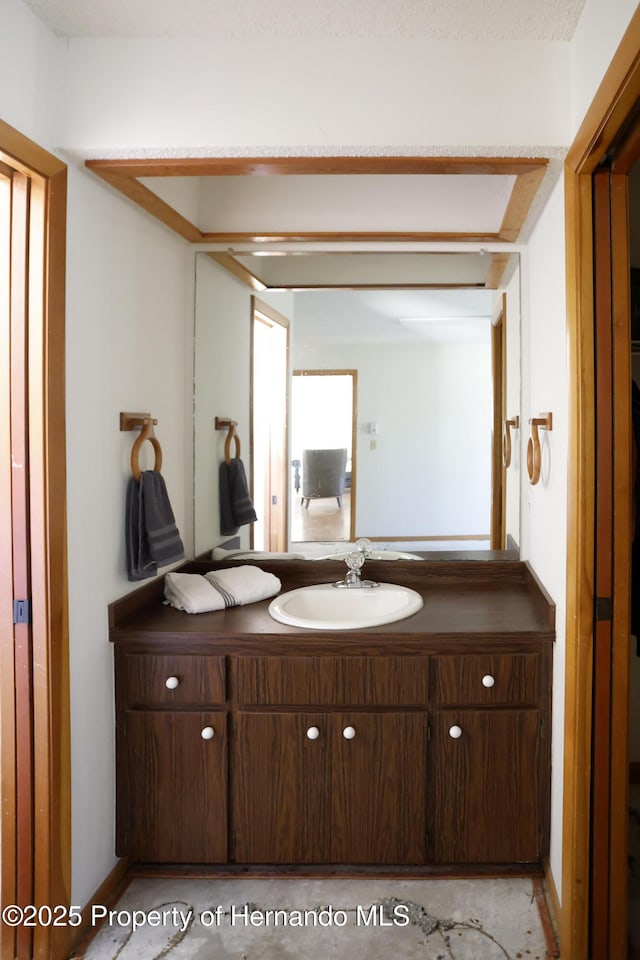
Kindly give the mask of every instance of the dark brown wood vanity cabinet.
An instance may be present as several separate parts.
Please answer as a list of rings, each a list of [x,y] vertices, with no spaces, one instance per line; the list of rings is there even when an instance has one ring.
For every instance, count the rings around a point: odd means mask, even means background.
[[[431,778],[433,822],[433,859],[441,863],[493,863],[540,862],[548,844],[550,713],[550,657],[541,650],[523,653],[442,655],[434,659],[435,678]]]
[[[135,861],[152,863],[323,864],[504,864],[541,862],[548,840],[550,645],[528,642],[505,651],[402,656],[228,656],[127,652],[126,644],[117,648],[117,853]]]
[[[227,861],[227,723],[224,657],[124,653],[116,658],[116,683],[118,710],[116,729],[117,770],[117,796],[116,853],[139,862],[193,863],[201,862],[218,863]]]
[[[117,854],[139,864],[236,865],[240,873],[255,865],[323,865],[413,867],[419,876],[434,870],[540,864],[549,852],[551,689],[554,628],[554,608],[522,563],[446,564],[420,569],[408,562],[393,573],[424,591],[424,609],[407,620],[368,631],[298,631],[272,621],[263,603],[193,617],[162,605],[159,583],[112,604],[110,619],[115,656],[116,700]],[[282,571],[292,571],[288,587],[307,582],[319,569],[303,562],[295,569],[282,560]],[[340,576],[328,567],[327,579]]]
[[[427,658],[387,657],[238,658],[237,662],[237,706],[232,821],[236,862],[297,863],[393,863],[420,864],[425,862],[429,662]]]

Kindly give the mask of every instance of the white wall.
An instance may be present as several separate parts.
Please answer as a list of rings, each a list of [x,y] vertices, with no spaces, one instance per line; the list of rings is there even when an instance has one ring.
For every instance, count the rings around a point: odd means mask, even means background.
[[[103,155],[108,151],[133,155],[140,150],[166,155],[176,152],[217,154],[286,152],[332,154],[337,149],[370,148],[372,152],[438,152],[448,145],[450,152],[467,152],[468,146],[515,147],[536,144],[563,145],[569,141],[569,43],[453,41],[312,39],[128,40],[75,38],[70,40],[68,122],[64,147]],[[244,66],[267,63],[256,83],[256,71]]]
[[[523,398],[520,458],[526,466],[526,447],[529,435],[528,420],[550,410],[554,416],[552,432],[540,431],[543,453],[541,478],[537,486],[530,485],[526,468],[522,470],[523,535],[520,553],[530,564],[556,604],[556,641],[554,649],[553,714],[552,729],[552,814],[550,862],[558,891],[560,887],[562,863],[562,815],[565,653],[567,470],[567,420],[568,412],[564,240],[564,184],[559,180],[531,238],[527,252],[522,261],[523,295]]]
[[[295,369],[357,369],[357,418],[356,535],[383,539],[437,536],[488,534],[490,529],[491,469],[491,344],[428,343],[297,344],[294,325],[292,352]],[[368,431],[369,422],[379,423],[379,433],[373,438]],[[375,450],[369,445],[374,438]]]
[[[578,129],[626,29],[637,8],[637,0],[585,0],[584,7],[571,46],[571,59],[572,139]]]
[[[521,401],[521,297],[520,289],[521,271],[518,267],[509,281],[505,292],[506,306],[506,415],[510,420],[516,416],[520,417],[520,426],[518,430],[511,429],[512,449],[511,463],[506,472],[506,512],[505,523],[506,533],[519,545],[521,541],[521,488],[522,478],[521,439],[524,431]]]
[[[203,254],[196,257],[196,301],[195,360],[194,493],[196,506],[195,549],[197,555],[229,538],[220,535],[219,494],[219,465],[224,458],[224,448],[227,432],[214,430],[215,417],[235,419],[238,423],[237,430],[241,443],[241,455],[249,478],[249,425],[250,383],[249,371],[251,314],[251,291]],[[249,548],[249,526],[240,527],[241,547]]]
[[[67,42],[56,37],[30,12],[21,0],[0,0],[0,118],[51,151],[60,144],[63,125],[67,69]]]
[[[163,449],[163,475],[188,557],[192,552],[191,476],[192,464],[189,398],[191,357],[189,327],[185,327],[185,313],[193,308],[186,267],[187,245],[82,170],[69,168],[67,324],[67,429],[69,590],[72,751],[72,902],[83,904],[91,897],[114,863],[114,721],[113,650],[108,641],[107,604],[139,585],[127,581],[124,545],[125,488],[130,474],[130,448],[137,434],[119,432],[119,411],[148,411],[159,420],[155,431]]]

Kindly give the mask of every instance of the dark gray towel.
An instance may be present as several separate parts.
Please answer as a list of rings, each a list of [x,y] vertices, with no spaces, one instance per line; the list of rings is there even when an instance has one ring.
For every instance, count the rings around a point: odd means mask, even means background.
[[[141,519],[142,514],[139,482],[131,475],[127,486],[126,497],[125,528],[125,539],[127,570],[129,581],[137,581],[155,576],[157,572],[157,564],[151,556],[145,530],[145,526]]]
[[[142,471],[139,482],[132,477],[128,484],[126,500],[126,546],[128,577],[130,581],[145,579],[156,575],[158,566],[166,565],[184,557],[184,547],[177,528],[163,477],[158,471]]]
[[[257,516],[249,494],[245,471],[242,461],[238,458],[234,458],[227,464],[225,460],[220,464],[219,481],[220,513],[220,531],[222,535],[234,535],[240,526],[256,521]]]
[[[165,482],[160,472],[153,470],[148,470],[141,473],[140,480],[141,502],[143,509],[144,526],[152,559],[161,567],[185,557],[184,548],[169,500]]]

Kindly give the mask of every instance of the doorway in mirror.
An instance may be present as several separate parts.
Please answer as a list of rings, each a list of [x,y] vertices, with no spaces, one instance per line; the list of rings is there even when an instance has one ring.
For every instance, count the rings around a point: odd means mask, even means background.
[[[251,350],[252,370],[251,438],[252,444],[252,489],[259,519],[252,525],[251,544],[254,549],[281,552],[287,550],[287,471],[286,467],[288,382],[287,377],[288,353],[288,320],[269,307],[253,297],[253,314]]]
[[[293,550],[301,542],[354,540],[354,516],[356,476],[355,451],[357,372],[353,370],[301,370],[293,370],[291,420],[291,545]]]

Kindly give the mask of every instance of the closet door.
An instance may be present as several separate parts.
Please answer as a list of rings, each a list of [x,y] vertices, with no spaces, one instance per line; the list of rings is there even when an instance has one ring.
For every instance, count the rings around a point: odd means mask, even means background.
[[[5,413],[0,430],[0,446],[2,450],[2,529],[9,534],[2,537],[0,587],[0,665],[0,765],[3,788],[3,806],[1,826],[2,870],[0,877],[4,903],[34,903],[33,870],[33,719],[31,704],[33,696],[32,653],[32,627],[28,611],[31,592],[29,543],[28,330],[28,279],[30,182],[27,176],[0,163],[0,216],[2,271],[0,286],[3,292],[0,321],[2,408]],[[32,949],[32,931],[23,927],[13,929],[1,924],[0,929],[2,956],[30,957]],[[22,601],[18,617],[14,601]]]
[[[627,956],[627,822],[628,786],[628,684],[630,628],[631,508],[631,403],[628,199],[628,166],[622,161],[597,171],[593,177],[596,415],[595,542],[594,678],[593,711],[591,878],[591,936],[593,957],[621,960]]]
[[[0,777],[2,784],[0,885],[4,904],[68,905],[71,864],[70,837],[68,688],[66,570],[64,331],[64,297],[66,198],[66,165],[0,120],[0,530]],[[70,927],[47,925],[11,927],[0,923],[0,955],[18,958],[68,956]]]

